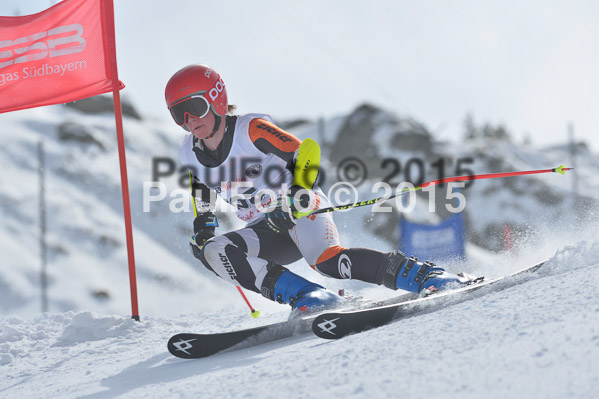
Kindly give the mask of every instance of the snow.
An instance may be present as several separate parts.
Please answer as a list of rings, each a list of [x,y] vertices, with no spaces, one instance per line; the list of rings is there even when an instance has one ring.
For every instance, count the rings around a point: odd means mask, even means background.
[[[142,213],[142,183],[151,179],[151,157],[177,157],[182,132],[160,122],[125,120],[130,188],[132,199],[141,322],[129,318],[129,295],[118,165],[114,140],[114,122],[109,115],[88,116],[57,106],[2,115],[0,158],[0,220],[0,398],[147,398],[177,397],[224,398],[400,397],[487,398],[594,398],[599,387],[599,229],[590,214],[588,224],[559,208],[543,208],[527,196],[514,201],[507,191],[500,191],[491,199],[479,195],[490,187],[477,182],[467,199],[474,224],[514,219],[531,224],[531,231],[518,236],[511,252],[491,253],[469,242],[467,263],[446,263],[447,268],[495,278],[548,258],[548,264],[520,284],[431,313],[412,317],[337,341],[326,341],[307,334],[268,344],[191,361],[174,358],[167,352],[166,343],[174,333],[227,331],[286,320],[289,309],[245,291],[262,316],[253,320],[235,289],[195,263],[186,249],[192,215],[170,212],[167,201],[153,204],[150,213]],[[39,283],[37,185],[37,142],[43,138],[46,151],[50,313],[39,313]],[[567,148],[544,149],[496,145],[494,154],[521,169],[543,168],[567,157]],[[344,244],[390,250],[394,245],[368,232],[350,229],[368,210],[358,209],[335,216]],[[395,296],[395,292],[361,282],[330,280],[298,262],[290,269],[333,290],[342,288],[373,299]],[[59,140],[57,124],[79,121],[104,148]],[[589,153],[578,158],[579,178],[590,198],[597,198],[596,157]],[[570,186],[571,180],[558,175],[538,178],[558,191]],[[163,179],[170,192],[178,188],[179,174]],[[223,231],[239,228],[239,223],[224,216]],[[473,148],[450,148],[456,158],[468,155]],[[312,135],[315,124],[303,128],[300,137]],[[498,208],[501,203],[518,202],[519,207]],[[110,295],[106,300],[92,295],[103,290]],[[382,125],[379,139],[384,140],[390,132]],[[339,129],[342,118],[326,122]],[[476,172],[484,172],[484,164],[475,162]],[[359,195],[372,196],[364,187]]]
[[[165,343],[174,332],[234,329],[279,319],[256,320],[229,312],[191,317],[164,318],[148,317],[137,323],[129,318],[84,312],[46,313],[27,320],[16,317],[0,318],[0,361],[3,377],[0,381],[0,396],[26,398],[39,396],[68,398],[81,397],[101,398],[118,397],[226,397],[271,398],[342,397],[353,398],[376,397],[409,397],[502,398],[506,397],[581,398],[593,397],[599,383],[599,303],[596,298],[599,281],[599,241],[581,242],[562,248],[537,275],[518,285],[434,312],[409,318],[337,341],[325,341],[308,334],[252,348],[218,354],[208,358],[190,361],[174,358],[166,351]]]

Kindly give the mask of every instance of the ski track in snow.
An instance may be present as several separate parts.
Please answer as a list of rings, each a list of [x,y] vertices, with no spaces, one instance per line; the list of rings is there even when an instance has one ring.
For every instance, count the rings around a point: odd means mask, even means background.
[[[535,276],[525,277],[521,284],[430,313],[412,317],[372,330],[336,341],[327,341],[308,334],[248,349],[221,353],[205,359],[185,360],[174,358],[166,351],[166,342],[173,333],[186,331],[226,330],[285,319],[284,312],[271,314],[258,321],[234,314],[207,314],[200,320],[183,320],[148,318],[139,323],[127,318],[83,312],[39,315],[29,321],[14,317],[0,318],[0,398],[19,398],[51,397],[56,398],[169,397],[280,398],[343,397],[351,398],[378,397],[532,398],[592,398],[599,387],[599,302],[596,297],[599,280],[599,242],[582,242],[559,250]]]

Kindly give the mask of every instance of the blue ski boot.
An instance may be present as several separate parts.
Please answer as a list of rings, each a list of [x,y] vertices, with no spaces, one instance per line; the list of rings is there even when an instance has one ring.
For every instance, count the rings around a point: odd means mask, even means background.
[[[429,261],[423,263],[414,257],[408,257],[400,251],[395,251],[387,255],[387,263],[383,283],[387,287],[395,290],[400,289],[419,294],[422,297],[427,296],[434,292],[446,289],[459,288],[462,286],[468,285],[480,280],[466,274],[461,274],[457,275],[447,272],[442,268]]]
[[[261,288],[262,295],[271,300],[288,304],[292,307],[294,313],[301,312],[311,312],[335,307],[343,302],[344,299],[340,296],[315,283],[309,281],[300,276],[295,274],[282,266],[271,263],[268,266],[268,271],[263,281]]]

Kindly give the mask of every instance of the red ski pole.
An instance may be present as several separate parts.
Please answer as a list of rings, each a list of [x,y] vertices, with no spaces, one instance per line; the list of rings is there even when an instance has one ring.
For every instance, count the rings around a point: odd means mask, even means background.
[[[346,210],[357,207],[368,206],[387,201],[402,195],[409,191],[415,191],[420,190],[425,187],[446,183],[464,181],[510,177],[515,176],[548,173],[556,172],[564,175],[566,171],[573,170],[573,168],[567,168],[562,165],[552,169],[535,170],[529,171],[505,172],[486,174],[470,175],[450,177],[429,181],[413,187],[414,188],[404,188],[401,192],[386,196],[345,205],[335,206],[319,209],[306,214],[305,216],[309,216],[322,213],[326,213],[341,210]]]
[[[251,305],[249,301],[246,296],[242,290],[240,286],[236,286],[236,287],[243,298],[250,309],[251,311],[251,315],[253,318],[257,318],[260,314],[260,312],[254,309]]]

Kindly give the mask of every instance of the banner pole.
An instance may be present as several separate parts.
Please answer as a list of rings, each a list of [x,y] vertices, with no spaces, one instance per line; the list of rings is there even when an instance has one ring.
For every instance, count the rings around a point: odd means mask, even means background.
[[[46,226],[46,214],[45,191],[45,167],[44,144],[42,140],[38,144],[39,172],[39,207],[40,229],[40,252],[41,268],[40,275],[41,297],[41,311],[43,313],[48,311],[47,280],[47,263]]]
[[[114,6],[112,0],[103,0],[101,3],[103,19],[104,41],[104,50],[106,58],[106,64],[107,72],[111,78],[113,85],[113,98],[118,146],[124,216],[128,257],[129,277],[130,283],[132,314],[132,318],[138,321],[140,320],[138,308],[138,304],[134,249],[128,181],[127,172],[124,134],[123,130],[121,101],[119,90],[123,88],[122,83],[119,82],[116,55],[115,30],[114,21]]]
[[[138,306],[136,275],[134,251],[131,216],[129,190],[126,163],[125,143],[123,129],[121,103],[119,89],[113,90],[113,98],[117,136],[119,159],[121,178],[121,183],[125,225],[128,257],[129,275],[131,296],[132,318],[138,321],[140,320]]]

